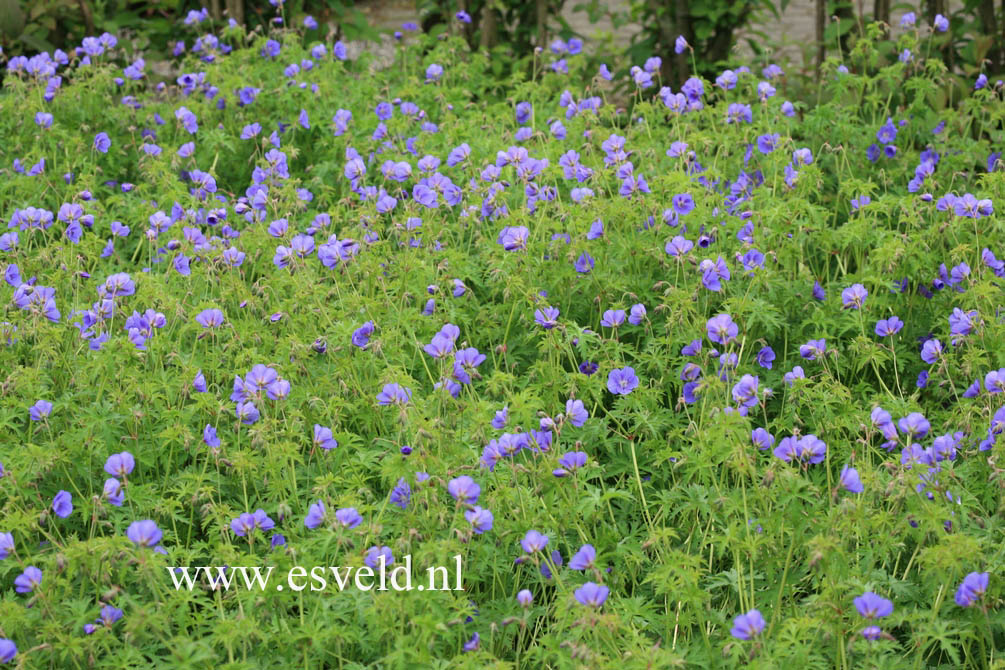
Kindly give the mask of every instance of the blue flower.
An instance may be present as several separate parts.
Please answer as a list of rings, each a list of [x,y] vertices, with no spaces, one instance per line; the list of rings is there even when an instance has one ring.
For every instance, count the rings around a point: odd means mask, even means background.
[[[111,145],[111,141],[107,133],[101,132],[94,137],[93,148],[102,153],[107,153]]]
[[[748,640],[755,637],[763,631],[766,623],[761,613],[757,609],[753,609],[746,613],[739,615],[734,618],[731,634],[733,637],[742,640]]]
[[[858,471],[854,468],[846,464],[842,469],[839,480],[840,485],[844,487],[847,491],[857,494],[864,492],[864,488],[860,479]]]
[[[612,394],[619,395],[626,395],[631,393],[639,384],[639,380],[633,368],[629,366],[624,368],[611,370],[608,377],[607,388]]]
[[[73,510],[72,495],[68,492],[64,490],[60,490],[53,499],[52,506],[53,511],[59,518],[66,518],[70,516]]]

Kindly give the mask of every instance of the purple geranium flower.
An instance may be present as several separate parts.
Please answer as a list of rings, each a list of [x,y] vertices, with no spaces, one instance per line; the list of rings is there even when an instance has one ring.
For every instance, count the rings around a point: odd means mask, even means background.
[[[568,399],[566,405],[566,418],[573,426],[580,427],[587,421],[589,415],[582,400],[574,399]]]
[[[126,532],[127,537],[137,546],[150,548],[158,545],[163,536],[162,532],[154,521],[150,520],[142,520],[131,523]]]
[[[386,406],[387,405],[405,405],[409,403],[411,399],[412,393],[411,389],[396,383],[385,384],[382,390],[377,396],[378,405]]]
[[[613,394],[620,395],[626,395],[632,392],[639,384],[639,380],[633,368],[629,366],[624,368],[611,370],[609,374],[607,385],[608,390]]]
[[[52,506],[53,511],[59,518],[66,518],[70,516],[73,510],[72,495],[68,492],[64,490],[60,490],[53,499]]]
[[[201,311],[195,318],[197,322],[205,328],[215,328],[221,326],[224,322],[224,316],[222,311],[216,308],[212,308]]]
[[[17,655],[18,650],[16,645],[12,640],[4,638],[0,638],[0,663],[5,664],[11,662]]]
[[[883,337],[891,336],[897,333],[902,329],[904,324],[903,321],[896,316],[892,316],[887,319],[882,319],[877,322],[875,328],[876,335]]]
[[[708,320],[707,325],[707,333],[710,341],[723,345],[727,345],[738,336],[738,327],[732,320],[730,315],[726,314],[720,314]]]
[[[574,591],[574,596],[579,603],[586,606],[594,608],[598,608],[602,606],[608,597],[609,593],[609,589],[606,585],[602,585],[592,582],[588,582]]]
[[[814,340],[809,340],[806,344],[799,346],[799,352],[802,358],[809,360],[816,360],[824,355],[826,351],[826,343],[825,339],[818,339]]]
[[[765,626],[765,621],[761,613],[757,609],[753,609],[746,613],[736,616],[733,621],[733,627],[730,634],[735,638],[742,640],[748,640],[756,636],[762,632]]]
[[[473,504],[477,502],[481,491],[480,487],[470,476],[464,475],[452,479],[448,484],[448,493],[459,503]]]
[[[317,446],[325,450],[329,450],[337,447],[338,445],[337,441],[333,438],[333,434],[331,429],[314,423],[313,432],[313,443]]]
[[[354,528],[361,524],[363,520],[362,517],[355,508],[350,507],[336,510],[335,515],[334,515],[337,522],[344,527],[349,528]]]
[[[845,308],[855,309],[859,309],[864,305],[868,292],[862,284],[856,284],[843,290],[842,295],[842,303]]]
[[[45,400],[39,400],[29,408],[29,413],[31,421],[40,421],[49,416],[53,407],[52,403]]]
[[[557,319],[560,313],[558,308],[548,306],[541,309],[535,310],[535,319],[536,323],[546,330],[553,328],[558,324]]]
[[[0,560],[6,559],[9,555],[15,551],[15,545],[12,533],[6,532],[0,532]]]
[[[473,529],[476,534],[481,534],[492,529],[494,518],[492,513],[488,510],[477,506],[475,506],[465,512],[465,519],[471,524]]]
[[[862,493],[864,489],[858,473],[856,469],[846,464],[843,467],[840,475],[839,482],[847,491],[857,494]]]
[[[958,588],[955,595],[955,602],[962,607],[970,607],[986,593],[989,583],[989,572],[980,573],[976,572],[970,572],[964,579]]]
[[[888,616],[893,612],[894,607],[892,602],[870,591],[865,593],[861,596],[855,598],[853,602],[858,612],[863,618],[871,620]]]
[[[315,529],[322,523],[325,517],[325,506],[322,500],[318,500],[317,502],[310,505],[304,524],[308,529]]]
[[[590,544],[584,544],[573,556],[570,560],[569,564],[569,568],[573,570],[586,570],[594,566],[597,554],[595,548]]]
[[[16,592],[21,593],[31,593],[41,583],[42,577],[42,573],[36,566],[27,566],[19,576],[15,578],[14,583]]]
[[[929,364],[933,364],[941,357],[943,350],[941,342],[937,339],[933,338],[926,341],[922,347],[921,353],[921,357],[923,361]]]
[[[584,251],[577,259],[574,264],[576,271],[581,274],[586,274],[592,271],[596,263],[591,255]]]
[[[553,470],[553,475],[557,477],[564,477],[581,468],[586,464],[588,457],[586,453],[581,451],[566,452],[560,457],[558,462],[561,467]],[[550,433],[545,434],[550,435]]]
[[[391,492],[389,498],[389,502],[397,506],[402,509],[406,509],[410,501],[411,493],[411,489],[405,478],[400,478]]]
[[[755,428],[752,432],[751,436],[752,442],[759,450],[765,450],[771,448],[774,444],[775,438],[763,428]]]
[[[776,357],[776,354],[770,346],[766,346],[760,349],[756,357],[758,365],[766,369],[772,369],[772,364]]]
[[[124,478],[132,472],[135,466],[135,460],[133,455],[127,451],[109,456],[104,467],[105,472],[116,477]]]
[[[521,545],[524,551],[529,554],[535,553],[544,549],[547,545],[549,541],[548,537],[535,530],[529,530],[521,541]]]
[[[102,153],[107,153],[111,145],[110,139],[107,133],[101,132],[95,136],[93,146],[96,150]]]
[[[112,477],[105,480],[103,488],[103,497],[108,500],[109,504],[116,506],[122,506],[124,499],[124,491],[121,482],[117,479]]]

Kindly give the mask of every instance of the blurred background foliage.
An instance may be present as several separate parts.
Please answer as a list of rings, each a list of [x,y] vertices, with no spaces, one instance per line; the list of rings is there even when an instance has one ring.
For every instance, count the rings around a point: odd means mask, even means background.
[[[906,11],[915,11],[920,25],[930,25],[938,13],[950,19],[950,31],[935,38],[930,48],[941,55],[949,70],[968,77],[982,71],[991,75],[1005,71],[1005,0],[938,0],[924,0],[908,3],[891,0],[795,0],[789,9],[790,0],[416,0],[405,3],[427,32],[460,31],[473,49],[491,50],[497,75],[508,75],[515,69],[532,67],[534,47],[547,47],[554,38],[589,37],[576,32],[566,19],[569,9],[587,18],[590,26],[605,18],[616,29],[629,24],[637,27],[628,45],[618,45],[624,56],[624,69],[655,54],[663,58],[661,73],[664,83],[679,84],[696,68],[706,78],[739,61],[736,48],[740,37],[751,52],[768,58],[777,45],[778,33],[770,28],[783,12],[805,12],[815,31],[803,49],[810,71],[817,73],[827,57],[843,58],[853,50],[856,41],[877,21],[884,30]],[[0,0],[0,44],[7,53],[29,53],[74,48],[84,36],[108,31],[125,38],[148,59],[170,58],[170,45],[192,32],[180,30],[187,13],[205,6],[218,26],[232,18],[250,29],[275,25],[277,14],[289,23],[310,15],[319,22],[318,38],[378,41],[400,27],[371,25],[367,10],[381,9],[382,0],[284,0],[280,11],[267,0]],[[676,54],[673,42],[682,34],[695,51]],[[470,23],[456,22],[455,17],[460,10],[470,15]],[[888,43],[887,63],[897,58],[893,42]]]
[[[269,24],[277,15],[277,8],[264,0],[0,0],[0,43],[6,51],[25,53],[74,48],[86,36],[108,32],[129,38],[152,57],[163,56],[170,53],[169,45],[190,35],[190,31],[180,30],[189,11],[206,8],[216,22],[224,22],[231,18],[251,29]],[[281,13],[290,19],[312,14],[322,26],[322,34],[329,24],[339,38],[377,40],[381,31],[369,24],[367,17],[353,1],[323,0],[285,0]]]

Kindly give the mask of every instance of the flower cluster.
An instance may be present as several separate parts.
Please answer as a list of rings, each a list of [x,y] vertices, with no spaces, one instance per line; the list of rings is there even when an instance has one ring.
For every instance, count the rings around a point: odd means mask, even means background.
[[[541,45],[507,84],[488,77],[501,62],[466,49],[493,15],[490,8],[451,9],[434,35],[408,23],[393,35],[394,67],[386,68],[324,34],[342,34],[331,13],[304,16],[299,3],[271,0],[255,33],[195,8],[180,23],[170,81],[156,81],[162,66],[109,34],[86,37],[75,50],[7,58],[4,86],[16,101],[0,129],[11,154],[5,167],[0,260],[7,308],[0,319],[0,440],[3,444],[0,558],[15,590],[0,635],[0,661],[28,667],[170,665],[187,654],[203,663],[332,665],[451,665],[463,650],[475,665],[654,665],[803,661],[808,666],[894,665],[906,654],[931,663],[968,662],[1001,640],[968,620],[994,622],[1001,599],[996,538],[1005,391],[1001,208],[1005,171],[995,120],[1005,86],[982,75],[966,95],[932,96],[946,73],[929,55],[942,50],[949,19],[938,15],[923,37],[911,12],[881,49],[866,30],[842,64],[825,63],[818,96],[761,55],[744,66],[735,54],[719,73],[664,81],[670,53],[589,66],[591,46],[572,36]],[[427,598],[405,626],[387,616],[393,599],[365,590],[329,602],[269,589],[253,597],[198,588],[169,600],[147,577],[213,555],[231,567],[271,561],[343,565],[382,576],[456,555],[464,558],[464,589]],[[269,635],[269,652],[231,642],[248,629]],[[632,96],[623,101],[607,89],[617,74]],[[692,49],[683,34],[674,43],[678,66]],[[967,621],[932,629],[918,621]]]

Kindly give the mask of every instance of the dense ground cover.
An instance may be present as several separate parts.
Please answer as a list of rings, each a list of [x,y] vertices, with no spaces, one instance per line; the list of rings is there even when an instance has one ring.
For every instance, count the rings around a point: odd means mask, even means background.
[[[375,74],[331,44],[304,43],[294,31],[247,38],[238,30],[203,38],[175,84],[148,86],[141,63],[123,60],[111,38],[86,40],[78,54],[10,58],[0,109],[0,266],[4,271],[0,350],[0,661],[27,668],[681,667],[992,667],[1001,664],[1002,633],[1004,364],[1002,222],[994,207],[1004,196],[1002,84],[981,80],[962,97],[943,85],[942,65],[923,57],[932,30],[921,27],[900,38],[901,62],[875,71],[873,42],[863,40],[844,66],[832,62],[815,102],[791,104],[780,67],[759,65],[669,90],[640,66],[630,114],[605,101],[603,80],[574,42],[543,53],[532,79],[495,85],[486,58],[469,53],[458,38],[405,40],[395,68]],[[461,556],[464,590],[396,591],[278,589],[293,566],[399,566],[410,555],[417,584],[428,566],[451,566]],[[177,589],[176,566],[273,566],[269,588]]]

